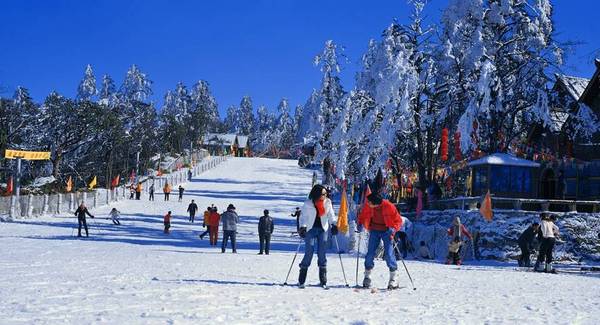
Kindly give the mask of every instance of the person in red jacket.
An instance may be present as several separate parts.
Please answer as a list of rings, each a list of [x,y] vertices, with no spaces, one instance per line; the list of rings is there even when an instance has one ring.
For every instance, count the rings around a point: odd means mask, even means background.
[[[213,207],[211,211],[209,219],[210,221],[210,228],[209,226],[210,234],[209,232],[210,244],[211,246],[215,246],[217,245],[218,237],[218,231],[220,220],[220,214],[216,211],[218,211],[216,207]]]
[[[388,289],[394,289],[398,287],[397,280],[397,264],[392,243],[394,234],[401,228],[402,222],[401,216],[394,205],[390,202],[382,198],[377,192],[370,194],[367,198],[367,203],[360,213],[358,220],[358,231],[361,232],[363,228],[369,231],[368,250],[364,261],[365,270],[363,284],[364,289],[371,287],[371,272],[374,266],[374,258],[377,250],[382,240],[384,247],[384,257],[390,272],[388,285]]]
[[[169,233],[169,231],[171,223],[171,211],[167,211],[169,212],[164,216],[164,233],[167,234]]]

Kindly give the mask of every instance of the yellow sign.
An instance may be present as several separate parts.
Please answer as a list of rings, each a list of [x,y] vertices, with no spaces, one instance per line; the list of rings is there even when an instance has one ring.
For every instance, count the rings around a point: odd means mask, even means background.
[[[19,158],[27,160],[49,160],[50,158],[50,152],[39,152],[29,151],[11,150],[7,149],[5,152],[5,158],[10,159],[14,159]]]

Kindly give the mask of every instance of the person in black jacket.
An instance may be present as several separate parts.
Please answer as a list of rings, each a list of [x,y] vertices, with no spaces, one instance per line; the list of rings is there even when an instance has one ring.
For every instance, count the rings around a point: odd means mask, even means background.
[[[271,235],[274,229],[274,224],[273,220],[269,215],[269,210],[264,209],[264,214],[259,220],[258,227],[260,246],[260,250],[258,254],[262,255],[264,250],[266,255],[269,255]]]
[[[77,209],[74,214],[77,216],[78,220],[78,237],[82,237],[81,232],[82,224],[84,228],[86,233],[86,237],[89,237],[88,229],[85,216],[86,214],[90,216],[92,218],[94,218],[94,216],[90,214],[84,203],[82,202]]]
[[[539,231],[539,223],[535,222],[530,226],[520,235],[518,239],[518,243],[522,253],[520,258],[518,261],[518,266],[531,267],[530,254],[531,249],[533,246],[533,242],[537,235]]]
[[[198,209],[198,207],[194,200],[191,200],[191,202],[188,207],[187,210],[187,212],[189,212],[189,220],[192,224],[194,221],[196,212]]]

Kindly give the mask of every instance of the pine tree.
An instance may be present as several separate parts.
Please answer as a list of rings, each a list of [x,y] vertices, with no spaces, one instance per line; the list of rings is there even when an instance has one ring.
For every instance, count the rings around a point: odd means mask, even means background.
[[[227,110],[226,115],[224,122],[224,126],[228,133],[240,134],[241,129],[240,128],[239,123],[238,110],[239,109],[232,105],[230,106],[229,106]]]
[[[144,102],[152,93],[152,81],[147,77],[145,73],[141,72],[136,65],[132,65],[130,69],[128,70],[125,78],[119,90],[119,94],[122,101],[132,102],[135,101]]]
[[[87,101],[91,100],[93,96],[97,95],[96,80],[91,65],[87,64],[85,72],[84,77],[80,83],[78,89],[77,95],[77,99],[83,101]]]
[[[277,119],[276,132],[277,137],[276,144],[280,150],[288,150],[293,145],[294,141],[293,126],[293,122],[290,116],[288,105],[288,102],[286,98],[282,98],[278,106],[278,113],[279,115]]]
[[[113,79],[107,74],[103,76],[101,89],[99,93],[99,103],[106,106],[111,107],[115,104],[116,100],[116,87]]]
[[[251,98],[248,96],[244,96],[240,104],[239,111],[239,132],[243,135],[250,136],[254,127],[254,116],[252,102]]]

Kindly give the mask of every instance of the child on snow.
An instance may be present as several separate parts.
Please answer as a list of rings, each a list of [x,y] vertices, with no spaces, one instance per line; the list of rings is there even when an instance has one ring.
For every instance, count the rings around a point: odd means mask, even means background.
[[[430,259],[432,258],[430,254],[430,252],[424,241],[422,241],[421,240],[420,245],[418,252],[418,256],[423,259]]]
[[[461,261],[459,252],[461,247],[463,243],[463,241],[461,241],[459,236],[455,236],[453,240],[449,244],[448,251],[447,264],[450,264],[461,265]]]
[[[211,224],[210,220],[210,216],[212,211],[212,208],[211,207],[207,207],[207,210],[204,212],[203,227],[207,228],[203,233],[199,235],[199,237],[202,241],[204,237],[205,236],[210,233]]]
[[[167,211],[169,212],[164,216],[164,233],[167,234],[169,233],[169,231],[171,223],[171,211]]]
[[[542,219],[540,223],[540,227],[541,241],[540,249],[537,260],[534,267],[534,271],[538,271],[553,272],[551,264],[553,259],[552,254],[556,239],[559,234],[559,229],[554,223],[556,217],[551,217],[546,214],[542,214]],[[545,261],[545,268],[541,266]]]
[[[178,191],[179,193],[178,202],[181,202],[182,200],[183,195],[184,191],[184,188],[180,185],[179,184]]]
[[[116,208],[112,208],[112,209],[109,214],[114,225],[120,225],[120,220],[119,222],[120,214],[120,213]]]

